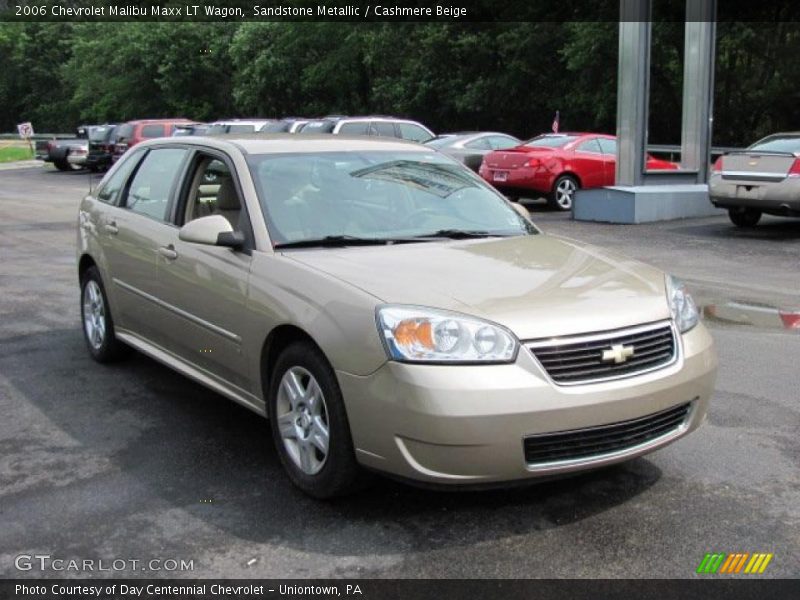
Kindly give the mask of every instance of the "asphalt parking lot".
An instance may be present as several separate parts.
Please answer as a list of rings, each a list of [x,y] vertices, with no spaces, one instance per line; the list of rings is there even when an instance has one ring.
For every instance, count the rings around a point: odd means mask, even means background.
[[[48,554],[55,558],[147,560],[153,558],[193,560],[193,572],[122,570],[94,575],[226,577],[692,577],[705,552],[769,552],[775,555],[763,577],[800,576],[800,377],[800,329],[790,330],[780,315],[800,311],[800,219],[765,218],[756,230],[735,229],[724,216],[639,226],[577,223],[533,204],[534,220],[546,231],[602,245],[652,263],[685,279],[706,309],[720,357],[719,380],[707,423],[692,436],[642,459],[580,477],[506,491],[447,493],[424,491],[381,479],[363,493],[327,504],[311,500],[292,488],[281,469],[262,419],[141,355],[109,368],[92,363],[81,339],[74,247],[77,204],[90,185],[88,175],[37,167],[0,171],[0,577],[84,576],[88,573],[16,570],[14,558],[21,554]]]

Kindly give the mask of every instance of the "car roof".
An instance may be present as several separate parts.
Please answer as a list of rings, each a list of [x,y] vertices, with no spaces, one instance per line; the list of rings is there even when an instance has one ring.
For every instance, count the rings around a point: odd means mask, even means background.
[[[266,154],[355,151],[415,151],[431,153],[431,148],[410,141],[385,137],[316,135],[298,136],[293,134],[279,133],[270,134],[260,133],[246,134],[234,133],[210,137],[202,136],[180,138],[182,144],[200,145],[217,148],[231,143],[247,154]],[[143,143],[141,147],[171,144],[175,144],[175,138],[160,138]]]
[[[268,119],[248,118],[246,119],[225,119],[214,121],[207,124],[212,125],[224,125],[247,124],[265,124],[275,122],[274,119]]]
[[[193,121],[182,117],[180,118],[172,118],[150,119],[142,119],[127,121],[127,124],[135,125],[140,124],[151,124],[174,123],[192,123]]]

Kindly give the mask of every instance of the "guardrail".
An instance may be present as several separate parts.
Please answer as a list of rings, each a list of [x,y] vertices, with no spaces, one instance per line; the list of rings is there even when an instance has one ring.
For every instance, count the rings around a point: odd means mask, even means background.
[[[62,139],[74,138],[76,134],[62,133],[38,133],[40,134],[35,134],[31,137],[34,141],[39,140]],[[0,140],[18,140],[23,141],[17,133],[0,133]]]

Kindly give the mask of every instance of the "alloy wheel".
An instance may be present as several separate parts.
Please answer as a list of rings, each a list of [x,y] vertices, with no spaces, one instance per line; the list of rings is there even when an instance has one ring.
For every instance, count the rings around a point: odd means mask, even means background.
[[[574,195],[577,188],[576,184],[571,178],[565,178],[560,181],[556,187],[556,201],[559,207],[565,210],[570,209],[572,206]]]
[[[278,429],[287,453],[297,467],[306,475],[314,475],[320,472],[328,458],[330,437],[328,415],[324,395],[317,381],[311,373],[303,367],[295,366],[285,372],[278,388],[276,412]]]
[[[95,280],[89,280],[84,287],[83,296],[83,311],[84,329],[87,339],[92,347],[96,350],[100,349],[105,339],[106,331],[106,315],[105,306],[102,293],[99,286]]]

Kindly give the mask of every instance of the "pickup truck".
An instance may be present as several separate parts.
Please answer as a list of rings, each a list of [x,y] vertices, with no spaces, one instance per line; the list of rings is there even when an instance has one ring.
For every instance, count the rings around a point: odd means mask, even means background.
[[[41,140],[36,142],[36,158],[52,163],[60,170],[65,171],[78,170],[84,166],[70,161],[68,158],[74,151],[74,157],[88,154],[88,143],[89,132],[92,126],[84,125],[77,128],[75,138],[54,138],[50,140]]]

